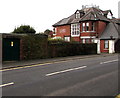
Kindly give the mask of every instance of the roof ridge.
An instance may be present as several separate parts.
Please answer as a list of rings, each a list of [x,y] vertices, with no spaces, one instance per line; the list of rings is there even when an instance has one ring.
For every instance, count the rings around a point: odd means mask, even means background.
[[[89,14],[90,10],[81,18],[81,20]]]

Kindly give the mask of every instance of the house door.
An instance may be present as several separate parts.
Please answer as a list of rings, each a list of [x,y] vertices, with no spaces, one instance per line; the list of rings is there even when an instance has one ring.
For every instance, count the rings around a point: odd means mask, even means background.
[[[20,39],[14,38],[3,38],[3,61],[7,61],[18,60],[20,59]]]

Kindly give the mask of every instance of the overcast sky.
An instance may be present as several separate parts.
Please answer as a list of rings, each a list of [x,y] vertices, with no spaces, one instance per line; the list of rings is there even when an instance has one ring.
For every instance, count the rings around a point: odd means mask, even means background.
[[[51,29],[52,31],[52,25],[60,20],[69,16],[74,13],[77,9],[81,9],[82,7],[82,5],[91,5],[91,4],[99,6],[101,10],[107,10],[111,9],[111,10],[113,13],[114,17],[118,18],[118,1],[120,1],[120,0],[0,0],[0,33],[8,33],[13,31],[15,27],[17,27],[21,25],[29,25],[33,27],[36,31],[38,34],[38,32],[42,32],[46,30],[47,29]]]

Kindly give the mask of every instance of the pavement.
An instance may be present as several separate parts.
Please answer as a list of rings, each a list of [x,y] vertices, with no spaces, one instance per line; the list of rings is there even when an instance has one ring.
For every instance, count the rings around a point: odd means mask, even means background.
[[[54,58],[44,59],[38,59],[30,60],[16,61],[4,61],[2,64],[2,69],[6,69],[20,67],[33,65],[37,64],[41,64],[54,62],[63,61],[74,60],[79,59],[92,58],[100,56],[105,57],[103,56],[108,56],[117,55],[115,54],[108,54],[104,53],[102,54],[88,55],[81,55],[75,56],[61,57]]]

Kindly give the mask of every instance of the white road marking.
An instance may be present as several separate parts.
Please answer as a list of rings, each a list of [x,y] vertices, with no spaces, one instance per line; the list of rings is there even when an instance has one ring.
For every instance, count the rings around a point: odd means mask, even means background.
[[[50,76],[62,73],[69,72],[75,70],[82,69],[88,66],[82,66],[80,67],[75,68],[64,70],[60,71],[47,74],[46,75],[46,76]]]
[[[0,86],[1,87],[5,87],[6,86],[13,85],[15,83],[13,82],[9,83],[1,85]]]
[[[103,62],[99,63],[102,64],[109,63],[118,61],[118,59],[114,60]]]

